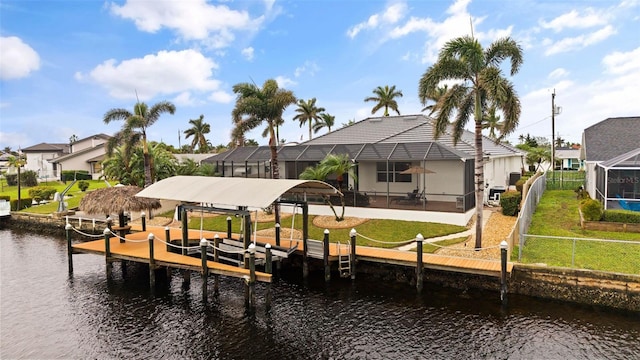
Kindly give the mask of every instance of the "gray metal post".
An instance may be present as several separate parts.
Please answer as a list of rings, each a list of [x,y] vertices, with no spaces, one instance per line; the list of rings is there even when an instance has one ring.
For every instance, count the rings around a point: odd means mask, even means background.
[[[71,230],[74,228],[68,222],[65,227],[67,244],[68,264],[68,269],[69,273],[73,273],[73,263],[72,256],[73,252],[71,236]]]
[[[110,243],[110,239],[111,231],[108,227],[103,230],[103,231],[105,242],[105,258],[106,264],[107,278],[111,278],[112,268],[111,259]]]
[[[156,265],[155,267],[154,248],[154,239],[155,237],[153,233],[149,233],[148,237],[149,247],[149,264],[150,286],[152,290],[153,288],[154,290],[156,281],[155,276],[155,271]]]
[[[146,216],[145,212],[141,212],[142,231],[146,231]]]
[[[302,206],[303,216],[302,223],[303,229],[303,279],[307,278],[309,274],[308,257],[308,206],[306,202]]]
[[[227,237],[228,239],[232,239],[232,219],[229,215],[226,219],[227,225]]]
[[[507,304],[507,282],[506,278],[507,268],[507,255],[508,243],[504,240],[500,243],[501,255],[501,285],[500,296],[502,304],[505,305]]]
[[[324,276],[325,282],[326,282],[330,281],[331,277],[330,271],[329,256],[329,233],[330,233],[328,229],[324,229],[323,246],[323,254],[324,272]]]
[[[208,288],[207,290],[208,283],[208,279],[209,271],[207,263],[207,250],[209,243],[205,238],[202,238],[200,242],[201,251],[202,271],[202,281],[203,279],[202,288],[203,302],[207,302],[207,298]]]
[[[355,281],[356,275],[356,240],[357,232],[356,230],[352,228],[350,232],[350,244],[351,248],[350,255],[350,267],[351,279]]]
[[[420,233],[416,235],[417,251],[416,284],[416,286],[418,293],[421,293],[423,288],[423,245],[424,237]]]

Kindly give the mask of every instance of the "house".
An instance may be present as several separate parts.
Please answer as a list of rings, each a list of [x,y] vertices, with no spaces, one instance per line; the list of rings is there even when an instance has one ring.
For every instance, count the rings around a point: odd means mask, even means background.
[[[585,161],[585,172],[586,189],[591,196],[601,201],[606,208],[620,208],[619,197],[625,199],[629,202],[640,202],[640,117],[625,117],[609,118],[589,127],[584,130],[582,138],[581,159]]]
[[[577,149],[568,147],[566,148],[555,148],[555,157],[556,163],[561,162],[559,169],[564,170],[584,170],[584,161],[580,159],[580,149]]]
[[[434,136],[434,125],[432,120],[423,115],[411,115],[368,118],[298,145],[278,147],[278,164],[281,177],[295,179],[309,166],[317,164],[328,154],[346,154],[354,163],[358,181],[348,178],[344,180],[345,186],[343,190],[352,188],[373,198],[379,207],[396,207],[398,199],[402,199],[417,188],[420,195],[418,208],[427,210],[437,204],[452,211],[467,212],[475,208],[474,166],[475,162],[475,135],[467,130],[455,145],[449,131],[436,140]],[[220,154],[205,161],[215,163],[221,176],[269,177],[271,171],[269,146],[254,147],[240,147]],[[485,188],[503,191],[508,187],[510,174],[515,172],[520,173],[523,165],[523,153],[512,147],[483,137]],[[328,182],[336,184],[336,178],[329,178]]]
[[[21,150],[26,157],[26,163],[23,169],[28,171],[31,170],[36,172],[39,180],[44,181],[56,179],[59,172],[58,165],[49,161],[63,156],[69,154],[70,150],[70,145],[66,143],[41,143]]]
[[[93,179],[98,179],[102,174],[102,163],[105,158],[106,150],[106,144],[111,136],[104,134],[97,134],[79,140],[70,144],[70,153],[48,160],[57,171],[54,176],[60,178],[62,171],[72,170],[85,171],[91,174]]]

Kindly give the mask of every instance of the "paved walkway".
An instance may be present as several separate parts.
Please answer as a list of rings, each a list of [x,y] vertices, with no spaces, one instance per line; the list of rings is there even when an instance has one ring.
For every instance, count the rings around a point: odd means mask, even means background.
[[[475,231],[475,225],[472,229],[468,229],[462,232],[436,237],[424,239],[424,243],[432,243],[440,241],[473,235]],[[405,251],[409,251],[416,248],[417,242],[412,242],[412,243],[396,248],[399,250]],[[484,229],[492,213],[492,210],[483,210],[483,229]]]

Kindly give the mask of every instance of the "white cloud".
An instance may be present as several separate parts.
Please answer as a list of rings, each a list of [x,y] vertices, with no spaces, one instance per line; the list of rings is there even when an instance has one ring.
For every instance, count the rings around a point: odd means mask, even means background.
[[[278,84],[279,87],[286,88],[297,85],[297,82],[289,78],[282,76],[277,76],[275,79]]]
[[[600,11],[596,11],[591,8],[586,8],[582,14],[575,10],[569,12],[561,15],[548,22],[541,20],[539,22],[540,26],[545,29],[551,29],[556,32],[559,32],[566,28],[586,28],[603,25],[607,23],[609,17],[606,12]]]
[[[241,54],[249,61],[252,61],[254,57],[254,51],[253,47],[248,47],[241,50]]]
[[[294,72],[294,77],[299,77],[305,73],[307,73],[312,76],[314,76],[316,72],[320,69],[316,63],[312,61],[305,61],[305,63],[301,66],[297,67]]]
[[[77,79],[89,78],[108,89],[110,95],[117,98],[128,99],[136,99],[136,93],[142,101],[161,95],[180,93],[187,91],[210,91],[218,89],[220,82],[212,78],[213,70],[217,68],[217,63],[194,50],[184,50],[182,51],[163,51],[140,58],[125,60],[118,64],[114,59],[108,60],[94,68],[88,75],[80,73],[76,74]]]
[[[234,100],[234,96],[224,91],[215,91],[209,96],[209,100],[211,100],[218,103],[222,103],[226,104],[230,103]]]
[[[554,69],[548,76],[549,79],[555,79],[567,76],[569,73],[568,71],[563,68],[556,68],[558,69]]]
[[[587,34],[574,37],[569,37],[553,42],[552,40],[546,39],[543,41],[543,45],[549,45],[545,52],[547,56],[565,52],[578,50],[602,41],[615,34],[616,34],[616,30],[610,24],[598,30]]]
[[[387,7],[384,11],[370,16],[367,21],[359,23],[351,27],[347,31],[347,36],[354,39],[362,30],[373,30],[384,24],[392,25],[403,19],[407,11],[407,5],[403,2],[397,2]]]
[[[625,53],[621,52],[615,52],[605,56],[602,62],[605,66],[605,70],[607,73],[619,75],[635,71],[637,72],[640,71],[640,46],[634,50]]]
[[[234,39],[233,30],[252,30],[259,27],[263,18],[252,19],[246,11],[231,10],[227,5],[216,5],[208,4],[206,0],[170,1],[127,0],[122,7],[112,2],[110,9],[112,13],[126,19],[133,20],[139,30],[147,32],[154,33],[164,28],[168,28],[177,32],[181,38],[188,40],[207,40],[209,45],[216,48],[226,46]]]
[[[40,69],[40,58],[37,52],[27,44],[23,42],[19,37],[0,37],[0,79],[5,80],[22,78],[27,76],[32,72]]]
[[[197,102],[191,97],[191,93],[187,91],[181,93],[172,100],[172,102],[178,106],[194,106]]]

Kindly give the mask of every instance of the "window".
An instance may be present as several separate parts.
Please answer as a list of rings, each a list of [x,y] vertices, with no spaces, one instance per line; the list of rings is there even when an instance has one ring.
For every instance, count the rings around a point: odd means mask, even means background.
[[[389,162],[388,165],[389,166],[388,173],[389,177],[388,182],[405,182],[409,183],[412,182],[412,174],[402,174],[401,172],[406,170],[411,167],[411,162]],[[377,182],[387,182],[387,162],[376,162],[377,174]]]

